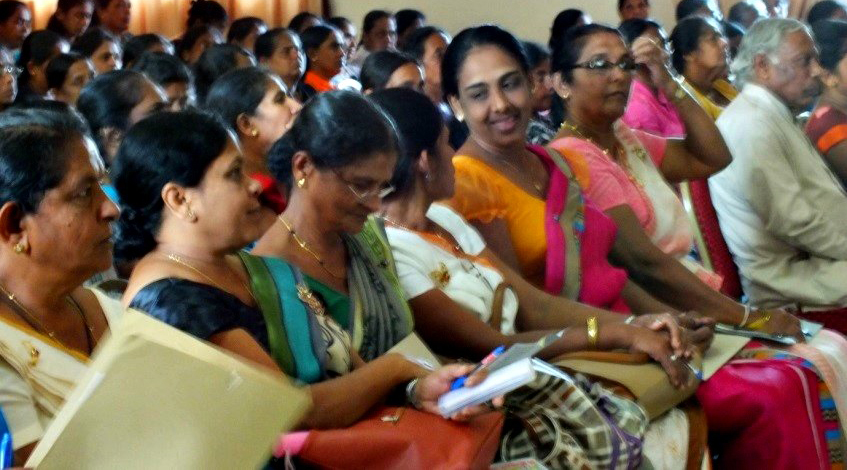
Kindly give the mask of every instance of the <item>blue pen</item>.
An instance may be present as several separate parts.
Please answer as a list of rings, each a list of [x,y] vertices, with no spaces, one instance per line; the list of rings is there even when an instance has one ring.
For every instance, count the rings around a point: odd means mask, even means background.
[[[488,355],[469,373],[463,376],[457,378],[452,382],[450,390],[455,390],[463,387],[467,378],[492,362],[505,351],[505,346],[500,345],[496,348]]]

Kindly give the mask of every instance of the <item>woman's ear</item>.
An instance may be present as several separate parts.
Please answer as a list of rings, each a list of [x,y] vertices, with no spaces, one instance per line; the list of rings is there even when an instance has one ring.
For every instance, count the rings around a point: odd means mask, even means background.
[[[464,121],[464,112],[461,105],[460,101],[456,95],[450,95],[448,98],[448,103],[456,119],[462,122]]]
[[[554,92],[565,101],[570,97],[571,92],[571,88],[569,84],[565,81],[561,72],[557,72],[552,75],[552,83]]]
[[[0,206],[0,243],[19,254],[29,251],[28,237],[26,233],[26,228],[25,215],[18,203],[12,202],[8,202]]]
[[[292,158],[292,177],[295,183],[299,187],[303,187],[303,184],[297,184],[301,180],[306,181],[314,171],[315,169],[314,165],[308,152],[301,150],[296,152]]]
[[[422,150],[420,157],[417,161],[415,167],[416,171],[424,175],[424,177],[428,179],[430,174],[432,173],[433,167],[435,162],[431,162],[431,153],[427,150]]]
[[[236,119],[236,130],[239,135],[245,136],[249,136],[253,134],[256,130],[252,122],[250,117],[244,113],[240,113]]]
[[[161,196],[166,209],[175,216],[187,221],[192,222],[196,219],[196,215],[192,209],[190,199],[185,188],[172,182],[168,182],[161,190]]]

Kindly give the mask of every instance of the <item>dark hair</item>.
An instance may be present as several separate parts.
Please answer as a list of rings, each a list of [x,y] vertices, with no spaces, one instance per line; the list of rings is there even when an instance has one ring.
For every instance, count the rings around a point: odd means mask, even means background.
[[[240,114],[253,115],[264,97],[269,84],[275,80],[275,76],[266,70],[256,67],[247,67],[228,72],[215,81],[208,92],[205,103],[205,109],[219,116],[223,121],[234,129],[237,129],[237,119]]]
[[[618,36],[623,40],[621,33],[617,29],[603,24],[594,23],[586,25],[574,27],[566,32],[557,47],[552,50],[551,69],[551,73],[560,73],[566,82],[572,81],[573,77],[573,70],[578,62],[583,49],[593,35],[600,34],[612,34]]]
[[[745,28],[741,25],[737,23],[730,21],[721,21],[720,23],[721,29],[725,37],[729,39],[733,39],[737,37],[743,37],[746,32]]]
[[[845,10],[844,4],[833,0],[822,0],[814,5],[808,12],[807,17],[807,23],[810,25],[822,20],[831,19],[832,15],[839,10]]]
[[[132,261],[140,258],[156,247],[155,237],[160,227],[164,205],[161,195],[162,188],[170,181],[185,187],[198,187],[210,166],[226,148],[230,135],[224,125],[211,115],[195,111],[156,113],[140,121],[128,131],[118,150],[111,174],[113,184],[120,198],[122,216],[116,224],[115,243],[115,257],[122,261]]]
[[[618,11],[622,11],[625,5],[628,0],[618,0],[618,4],[617,2],[618,7]],[[649,0],[645,0],[646,4],[649,6],[650,3]]]
[[[144,90],[147,79],[139,72],[127,70],[116,70],[99,75],[89,81],[80,93],[77,103],[77,109],[85,118],[91,130],[92,136],[98,145],[101,155],[106,156],[104,144],[100,135],[100,131],[105,128],[110,127],[123,131],[127,130],[129,126],[129,117],[132,110],[143,98]]]
[[[362,34],[368,34],[376,25],[378,21],[384,18],[390,18],[393,16],[388,11],[382,10],[373,10],[368,12],[365,16],[363,21]]]
[[[352,21],[345,17],[341,16],[335,16],[326,21],[327,23],[336,27],[341,30],[348,25],[353,25]]]
[[[379,152],[390,152],[399,153],[399,145],[392,121],[374,104],[357,92],[345,90],[337,90],[316,95],[308,101],[298,114],[292,127],[270,149],[268,157],[268,168],[273,177],[288,188],[292,187],[292,158],[297,151],[307,151],[314,165],[319,169],[334,169],[357,163]]]
[[[745,15],[752,12],[754,14],[758,17],[759,11],[752,5],[746,1],[740,1],[731,7],[728,12],[727,19],[732,22],[743,24],[745,19]]]
[[[634,18],[632,19],[626,20],[621,23],[618,28],[624,39],[627,44],[630,45],[640,36],[650,29],[662,30],[662,28],[660,24],[652,20]]]
[[[379,90],[383,89],[393,73],[402,66],[410,63],[419,66],[418,61],[413,57],[404,53],[390,50],[384,50],[372,53],[367,57],[362,66],[360,76],[360,81],[362,86],[362,90]]]
[[[19,8],[23,8],[28,9],[27,5],[20,1],[16,0],[0,0],[0,23],[8,21],[15,13]]]
[[[68,112],[62,112],[39,109],[21,109],[13,108],[0,114],[0,205],[9,202],[16,202],[24,213],[29,214],[36,212],[46,192],[58,186],[64,178],[70,156],[69,150],[72,143],[86,135],[87,130],[79,118]]]
[[[79,61],[88,59],[80,54],[72,52],[61,54],[51,59],[46,68],[46,76],[48,85],[48,89],[56,89],[61,88],[72,65]]]
[[[279,37],[284,34],[296,35],[297,33],[293,30],[280,27],[271,29],[257,37],[254,47],[255,56],[257,60],[271,57],[279,44]]]
[[[175,55],[184,61],[183,54],[191,50],[200,38],[208,34],[212,34],[214,28],[206,24],[202,24],[192,28],[185,32],[181,38],[175,43]]]
[[[413,31],[407,38],[402,47],[402,51],[410,55],[420,61],[424,59],[426,41],[432,36],[438,34],[448,36],[444,30],[435,26],[424,26]]]
[[[441,113],[431,100],[421,93],[407,88],[397,88],[380,90],[370,95],[369,99],[375,103],[393,120],[401,147],[394,173],[391,180],[391,185],[397,190],[386,199],[392,198],[403,194],[411,188],[414,181],[414,168],[423,150],[432,151],[435,147],[444,125]]]
[[[678,73],[684,74],[685,62],[685,56],[697,50],[699,47],[701,37],[708,28],[712,27],[721,32],[722,30],[715,20],[709,18],[705,18],[697,16],[693,16],[684,19],[678,23],[672,32],[670,37],[670,41],[673,51],[671,56],[672,64]]]
[[[81,54],[87,57],[92,57],[98,48],[105,42],[111,42],[116,44],[120,44],[117,38],[110,33],[100,28],[90,28],[76,39],[72,46],[72,50]]]
[[[226,73],[237,68],[239,55],[252,59],[253,54],[242,47],[231,44],[216,44],[205,50],[198,60],[194,67],[195,89],[198,101],[204,101],[207,93],[213,82],[221,76]]]
[[[56,12],[62,12],[66,13],[76,6],[84,5],[89,3],[93,5],[95,0],[58,0],[56,11],[49,18],[45,29],[53,31],[66,38],[70,38],[71,34],[67,29],[64,24],[60,21],[56,15]]]
[[[812,25],[812,29],[815,40],[820,53],[819,58],[820,63],[823,68],[830,71],[834,70],[847,53],[847,21],[837,20],[822,20],[816,22]]]
[[[445,98],[452,95],[458,96],[458,76],[469,52],[476,47],[489,45],[498,47],[517,61],[520,68],[528,75],[529,69],[527,57],[522,45],[512,34],[496,25],[482,25],[463,30],[456,36],[447,48],[442,63],[442,86]]]
[[[710,7],[706,0],[682,0],[676,5],[675,16],[677,21],[681,21],[681,20],[690,16],[700,9],[704,7],[710,8]]]
[[[319,48],[328,38],[338,30],[334,26],[326,25],[317,25],[308,28],[300,34],[301,40],[307,61],[307,70],[311,68],[311,61],[309,58],[309,52],[310,50]]]
[[[228,15],[225,9],[218,3],[212,0],[191,0],[188,12],[187,27],[189,29],[199,24],[203,24],[213,26],[217,24],[222,24],[225,26],[228,20]]]
[[[559,42],[566,31],[576,26],[580,20],[584,17],[584,12],[577,9],[567,9],[560,12],[555,18],[552,24],[548,45],[552,51]]]
[[[403,9],[396,12],[394,15],[396,26],[398,36],[402,35],[406,30],[413,26],[414,23],[419,20],[425,22],[426,18],[425,14],[420,11],[412,9]]]
[[[260,18],[250,16],[236,19],[231,23],[227,33],[227,37],[226,39],[228,43],[242,41],[254,31],[252,30],[265,26],[266,28],[266,23]]]
[[[152,47],[156,45],[167,45],[171,42],[160,35],[152,33],[148,33],[131,37],[124,43],[123,50],[122,60],[125,67],[130,66]]]
[[[537,67],[543,62],[550,59],[551,55],[549,49],[542,44],[530,41],[521,41],[525,52],[530,70],[531,70]]]
[[[301,33],[304,25],[310,20],[315,19],[321,22],[323,21],[319,16],[309,12],[301,12],[293,17],[288,24],[288,28],[296,32]]]
[[[28,66],[29,62],[40,66],[49,60],[53,55],[57,46],[65,40],[55,32],[47,30],[32,31],[25,39],[20,50],[20,54],[17,61],[17,65],[22,68],[22,72],[17,81],[19,89],[18,97],[23,97],[25,93],[20,93],[29,90],[31,77]]]
[[[184,63],[173,55],[161,52],[145,52],[133,65],[131,70],[143,73],[154,82],[164,87],[173,83],[182,83],[193,84],[193,77],[191,71]]]

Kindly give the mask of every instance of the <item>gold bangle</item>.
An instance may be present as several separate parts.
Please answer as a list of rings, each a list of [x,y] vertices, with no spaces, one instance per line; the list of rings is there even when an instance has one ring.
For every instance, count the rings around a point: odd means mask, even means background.
[[[587,319],[587,329],[588,345],[590,349],[596,349],[598,341],[598,323],[597,318],[598,317],[594,316]]]
[[[763,312],[761,317],[751,322],[747,327],[747,329],[755,331],[761,329],[770,321],[771,317],[771,313],[767,311]]]

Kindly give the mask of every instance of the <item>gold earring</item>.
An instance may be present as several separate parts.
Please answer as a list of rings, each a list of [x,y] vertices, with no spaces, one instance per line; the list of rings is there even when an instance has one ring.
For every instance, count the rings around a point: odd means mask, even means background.
[[[20,254],[22,254],[26,249],[25,245],[23,243],[19,242],[14,245],[14,249],[15,253]]]
[[[259,131],[257,129],[253,128],[250,133],[250,136],[253,137],[257,137],[259,135]]]
[[[301,178],[297,180],[297,184],[298,188],[302,188],[305,187],[306,182],[306,178]]]
[[[191,222],[192,222],[196,221],[197,217],[193,210],[189,208],[187,212],[187,216]]]

